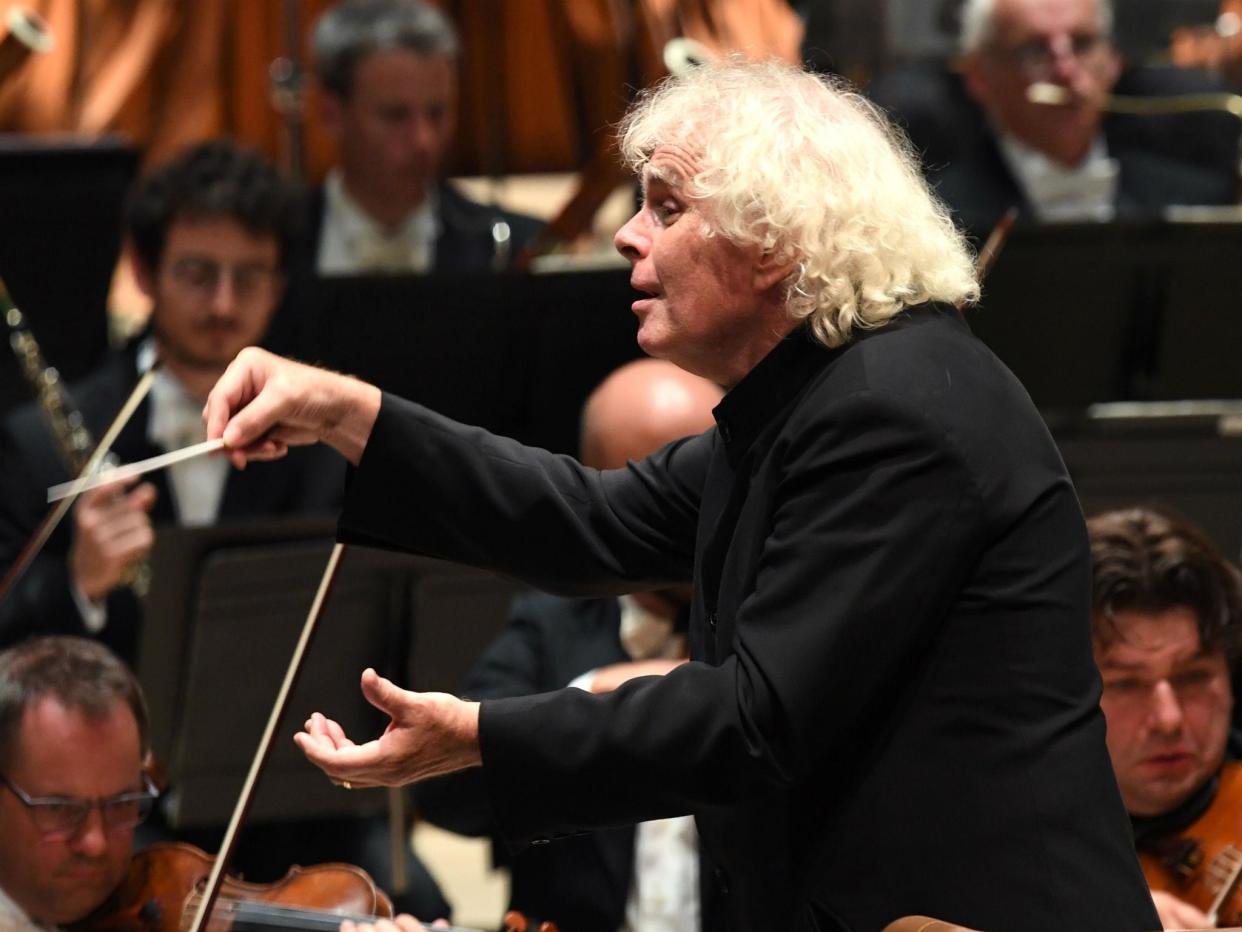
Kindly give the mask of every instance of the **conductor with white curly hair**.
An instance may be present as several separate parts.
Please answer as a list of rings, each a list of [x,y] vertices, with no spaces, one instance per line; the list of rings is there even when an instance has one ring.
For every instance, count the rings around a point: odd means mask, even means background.
[[[442,694],[414,694],[366,670],[361,689],[392,721],[381,738],[363,741],[315,712],[297,743],[333,781],[351,786],[394,785],[481,765],[496,819],[512,846],[543,843],[584,830],[691,813],[732,930],[877,930],[902,915],[923,914],[981,929],[1149,930],[1160,925],[1137,863],[1107,752],[1089,629],[1090,555],[1080,506],[1056,448],[1022,386],[971,333],[960,309],[979,295],[970,255],[942,205],[928,192],[907,145],[870,104],[829,80],[778,65],[734,62],[705,66],[642,95],[621,126],[623,154],[642,180],[643,205],[615,236],[630,265],[641,348],[728,388],[710,432],[670,444],[643,461],[606,472],[451,421],[359,381],[246,349],[209,396],[208,436],[224,438],[236,465],[280,455],[290,443],[328,442],[357,466],[338,528],[340,540],[420,553],[492,569],[556,593],[601,596],[692,582],[691,661],[666,676],[635,679],[608,695],[571,689],[480,704]]]

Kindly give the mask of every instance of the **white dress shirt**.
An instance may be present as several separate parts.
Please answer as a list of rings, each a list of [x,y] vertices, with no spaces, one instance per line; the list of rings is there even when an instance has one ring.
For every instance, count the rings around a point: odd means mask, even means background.
[[[54,932],[57,927],[34,922],[4,891],[0,888],[0,932]]]
[[[1038,218],[1045,222],[1110,221],[1115,216],[1119,174],[1118,160],[1109,157],[1103,136],[1098,134],[1087,154],[1077,165],[1067,167],[1009,135],[1002,133],[997,135],[1001,153]]]
[[[438,198],[434,187],[429,188],[421,204],[396,229],[387,229],[372,218],[345,190],[339,171],[334,169],[325,180],[325,208],[317,255],[317,270],[320,275],[331,276],[370,273],[426,273],[432,269],[435,259],[435,244],[440,232]]]
[[[167,369],[159,369],[153,380],[148,398],[150,413],[147,428],[147,440],[168,452],[206,440],[206,429],[202,416],[203,400],[193,397]],[[175,464],[167,469],[178,526],[200,526],[213,524],[217,518],[229,472],[229,461],[223,456],[202,456]],[[99,633],[107,622],[106,606],[103,600],[91,601],[75,583],[70,589],[88,632]],[[156,358],[154,341],[149,339],[138,349],[137,364],[139,374],[146,373]]]

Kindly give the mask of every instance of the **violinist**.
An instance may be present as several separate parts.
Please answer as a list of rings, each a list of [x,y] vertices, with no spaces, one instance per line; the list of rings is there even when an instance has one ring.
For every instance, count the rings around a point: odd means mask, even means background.
[[[61,636],[29,640],[0,653],[0,928],[7,932],[39,932],[84,918],[105,900],[129,869],[135,827],[150,813],[156,792],[142,770],[147,748],[147,713],[140,686],[126,667],[99,642]]]
[[[194,146],[139,181],[126,206],[125,227],[138,282],[153,299],[150,328],[71,388],[92,433],[100,436],[146,368],[160,361],[151,391],[112,446],[120,462],[130,462],[185,446],[205,437],[201,411],[207,391],[242,346],[265,341],[283,290],[300,207],[294,191],[260,155],[218,140]],[[130,664],[136,659],[142,618],[139,600],[126,584],[131,567],[150,552],[158,526],[205,526],[232,519],[332,513],[341,500],[344,462],[328,449],[307,449],[273,467],[237,472],[219,457],[189,462],[122,487],[107,486],[83,494],[44,551],[0,605],[0,647],[32,634],[75,634],[97,638]],[[358,864],[377,877],[391,877],[387,819],[381,814],[374,817],[260,821],[248,825],[230,867],[258,882],[281,878],[291,864],[339,861]],[[8,565],[46,512],[46,486],[69,478],[40,409],[18,409],[0,428],[0,568]],[[447,915],[449,907],[426,868],[413,856],[407,858],[408,894],[402,906],[429,916]],[[177,838],[210,851],[217,847],[222,827],[176,832]],[[158,812],[150,827],[152,841],[172,836]]]
[[[1220,555],[1202,532],[1182,520],[1144,508],[1099,514],[1088,522],[1093,564],[1093,636],[1095,655],[1104,682],[1101,705],[1107,721],[1107,744],[1140,854],[1168,850],[1167,841],[1213,810],[1242,804],[1217,794],[1230,736],[1233,701],[1228,658],[1237,646],[1242,619],[1242,591],[1237,570]],[[1206,912],[1165,889],[1152,894],[1165,928],[1208,927]],[[1242,829],[1241,807],[1235,819]]]

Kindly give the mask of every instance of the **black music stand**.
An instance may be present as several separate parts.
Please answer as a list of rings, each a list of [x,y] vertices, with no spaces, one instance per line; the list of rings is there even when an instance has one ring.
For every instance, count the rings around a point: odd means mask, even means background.
[[[170,789],[165,805],[168,823],[175,828],[218,827],[230,816],[331,549],[332,524],[309,521],[267,522],[162,531],[152,556],[152,580],[138,669],[151,707],[152,745],[168,771]],[[375,814],[388,804],[381,790],[341,793],[306,761],[291,739],[311,711],[321,711],[340,722],[350,734],[377,735],[385,719],[362,699],[358,677],[367,665],[403,684],[424,688],[451,688],[482,645],[499,629],[514,585],[485,573],[429,559],[352,547],[347,552],[253,802],[252,821]]]
[[[5,230],[0,239],[0,272],[49,362],[69,382],[81,378],[100,361],[107,348],[106,300],[121,247],[121,204],[138,168],[138,151],[118,138],[40,137],[0,135],[0,212]],[[0,412],[33,397],[10,351],[0,352]]]

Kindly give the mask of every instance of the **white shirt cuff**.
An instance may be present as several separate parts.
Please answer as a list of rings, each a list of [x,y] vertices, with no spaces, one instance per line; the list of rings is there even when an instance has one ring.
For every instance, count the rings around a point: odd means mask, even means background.
[[[73,600],[82,618],[84,626],[89,633],[97,634],[103,630],[107,621],[107,615],[106,602],[102,600],[95,602],[88,598],[82,591],[76,581],[71,581],[70,589]]]
[[[592,692],[594,683],[598,669],[592,669],[574,678],[568,685],[570,688],[577,688],[587,692]]]

